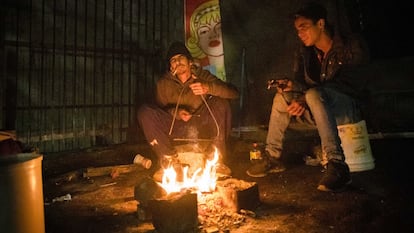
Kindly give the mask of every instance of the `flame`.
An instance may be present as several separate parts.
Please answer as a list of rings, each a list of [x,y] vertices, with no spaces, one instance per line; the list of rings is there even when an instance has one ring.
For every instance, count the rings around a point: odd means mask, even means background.
[[[182,181],[177,181],[177,173],[174,168],[172,164],[171,164],[165,169],[160,186],[169,194],[175,192],[179,192],[184,189],[193,189],[200,193],[205,192],[210,192],[215,190],[217,181],[216,170],[216,165],[219,157],[217,148],[215,148],[214,157],[210,160],[206,160],[206,163],[204,169],[198,168],[190,178],[188,172],[188,167],[182,167],[183,177]]]

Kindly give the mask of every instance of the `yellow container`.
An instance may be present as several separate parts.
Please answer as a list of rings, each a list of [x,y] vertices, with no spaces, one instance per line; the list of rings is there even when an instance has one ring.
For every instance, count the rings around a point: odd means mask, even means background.
[[[19,153],[21,154],[0,156],[0,231],[10,233],[45,233],[44,208],[43,192],[42,169],[42,162],[43,156],[38,154],[30,153]]]
[[[345,161],[348,165],[351,172],[365,171],[373,169],[375,166],[370,144],[369,137],[366,126],[365,119],[357,123],[351,124],[341,125],[337,127],[338,129],[339,136],[341,140],[341,145],[343,149],[345,156]]]

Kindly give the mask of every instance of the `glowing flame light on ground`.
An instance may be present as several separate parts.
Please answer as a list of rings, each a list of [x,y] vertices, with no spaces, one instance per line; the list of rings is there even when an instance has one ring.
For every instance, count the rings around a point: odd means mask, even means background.
[[[168,168],[164,169],[164,173],[162,179],[161,187],[168,193],[179,192],[184,189],[194,189],[200,192],[210,192],[215,190],[217,181],[216,170],[215,166],[216,166],[219,157],[217,148],[216,147],[214,154],[213,160],[206,160],[204,169],[198,168],[190,178],[188,172],[188,167],[183,168],[183,181],[177,181],[177,174],[173,166],[171,164]]]

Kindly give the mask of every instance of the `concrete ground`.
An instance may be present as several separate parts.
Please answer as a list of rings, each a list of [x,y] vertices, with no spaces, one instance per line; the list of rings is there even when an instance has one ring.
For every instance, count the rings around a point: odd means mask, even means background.
[[[285,161],[288,169],[283,173],[271,174],[263,178],[251,178],[244,173],[250,165],[249,152],[252,141],[264,142],[265,130],[261,129],[256,131],[242,132],[235,132],[229,143],[229,153],[226,161],[233,171],[233,178],[257,183],[259,191],[260,205],[248,214],[241,214],[241,221],[221,227],[200,227],[199,232],[293,232],[297,233],[324,232],[347,233],[351,232],[376,233],[381,232],[404,233],[413,232],[414,226],[412,219],[414,212],[413,193],[414,195],[412,168],[414,139],[410,138],[376,139],[371,141],[372,154],[375,160],[375,169],[352,173],[353,183],[342,193],[319,192],[316,188],[317,184],[322,175],[320,166],[308,166],[302,159],[317,141],[311,131],[306,138],[292,136],[286,144]],[[143,178],[151,175],[152,170],[139,169],[129,172],[85,178],[82,175],[86,168],[125,165],[131,164],[135,154],[151,155],[150,148],[144,144],[126,144],[75,152],[44,155],[43,164],[46,233],[107,232],[154,232],[158,232],[150,220],[140,220],[138,213],[138,203],[134,197],[134,188]]]

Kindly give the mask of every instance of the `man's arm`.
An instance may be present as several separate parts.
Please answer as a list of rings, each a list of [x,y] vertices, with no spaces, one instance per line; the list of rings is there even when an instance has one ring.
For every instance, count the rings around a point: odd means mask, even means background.
[[[217,96],[222,98],[231,99],[235,99],[239,97],[239,92],[235,86],[230,83],[225,82],[213,75],[208,71],[200,69],[194,74],[195,76],[195,81],[200,83],[204,87],[199,87],[206,89],[208,95]]]

